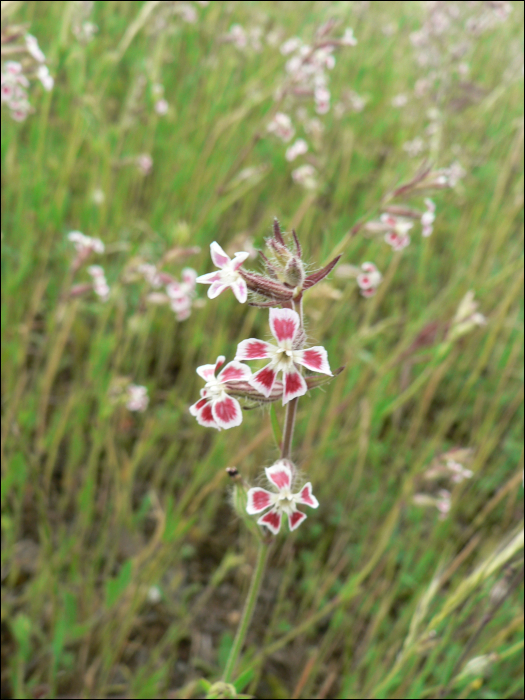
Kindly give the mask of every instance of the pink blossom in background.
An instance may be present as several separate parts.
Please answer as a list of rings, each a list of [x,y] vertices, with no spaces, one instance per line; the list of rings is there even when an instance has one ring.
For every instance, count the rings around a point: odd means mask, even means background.
[[[365,297],[369,297],[373,296],[382,280],[382,276],[375,265],[370,262],[364,262],[361,267],[362,272],[357,277],[357,283],[360,289],[361,295]]]
[[[307,142],[303,139],[297,139],[287,150],[285,156],[287,161],[291,161],[295,160],[299,156],[305,154],[308,150],[308,146]]]
[[[407,232],[414,226],[413,222],[390,214],[386,213],[381,215],[380,220],[384,225],[388,226],[390,230],[385,234],[384,239],[395,251],[401,251],[410,244],[410,237]]]
[[[75,248],[79,254],[85,254],[91,252],[99,253],[100,254],[104,252],[105,248],[104,244],[100,239],[87,236],[78,231],[73,231],[68,234],[68,239],[74,244]]]
[[[422,233],[423,237],[428,237],[432,234],[433,230],[433,226],[435,219],[435,212],[436,206],[432,199],[426,198],[424,202],[426,206],[426,210],[423,214],[421,218],[422,229]]]
[[[246,511],[251,515],[260,513],[270,508],[268,512],[259,518],[258,524],[266,526],[275,536],[279,533],[282,521],[283,514],[287,514],[290,531],[294,530],[308,517],[296,508],[298,504],[303,504],[316,509],[320,505],[312,492],[312,486],[310,482],[306,484],[296,494],[292,493],[293,467],[292,463],[283,459],[278,461],[271,467],[264,469],[268,480],[277,491],[271,492],[259,487],[249,489]]]
[[[25,39],[26,43],[26,47],[28,51],[33,58],[40,63],[45,62],[45,56],[39,47],[37,39],[31,34],[26,34]]]
[[[228,388],[237,381],[249,381],[251,377],[251,371],[248,366],[236,361],[231,362],[224,367],[217,377],[215,375],[225,361],[225,356],[219,356],[214,364],[199,366],[196,371],[206,382],[205,386],[201,391],[201,399],[189,408],[190,413],[196,418],[199,424],[208,427],[228,429],[240,425],[242,421],[242,411],[239,402],[234,398],[228,395]]]
[[[147,388],[143,386],[131,384],[128,388],[127,393],[126,407],[129,411],[136,412],[141,412],[145,411],[149,403],[149,398],[147,394]]]
[[[159,99],[155,104],[155,109],[156,113],[162,116],[166,114],[167,114],[168,110],[169,110],[169,106],[168,102],[164,99]]]
[[[153,161],[152,157],[148,154],[140,154],[136,159],[136,164],[143,175],[147,175],[151,172],[153,165]]]
[[[54,85],[54,80],[49,71],[48,67],[44,65],[40,65],[37,70],[37,76],[41,82],[42,85],[46,91],[51,91]]]
[[[273,336],[279,342],[277,346],[267,342],[256,339],[243,340],[238,346],[235,360],[246,360],[269,359],[269,363],[251,377],[250,384],[267,398],[271,393],[279,372],[283,372],[283,405],[287,403],[292,399],[305,394],[307,390],[307,383],[296,365],[301,365],[312,371],[332,375],[329,365],[326,351],[324,347],[318,346],[306,349],[298,349],[296,345],[300,344],[301,325],[298,313],[290,309],[276,309],[270,308],[270,328]]]
[[[317,181],[316,177],[317,173],[316,169],[311,164],[305,164],[292,171],[292,180],[306,189],[313,190],[317,188]]]
[[[106,301],[109,299],[110,289],[107,283],[104,270],[100,265],[92,265],[87,268],[87,271],[93,279],[93,291],[100,297],[102,301]]]
[[[340,39],[340,43],[344,46],[356,46],[358,42],[355,36],[352,28],[346,28],[342,38]]]
[[[267,130],[272,133],[285,142],[289,142],[293,138],[295,131],[291,119],[288,115],[281,112],[277,112],[272,120],[267,126]]]
[[[246,283],[238,271],[241,266],[249,256],[249,252],[237,252],[232,260],[224,251],[218,243],[214,241],[210,246],[210,252],[214,265],[220,269],[216,272],[210,273],[197,277],[196,282],[198,283],[211,285],[207,295],[211,299],[215,298],[228,288],[231,288],[238,301],[244,304],[247,300],[247,287]]]
[[[166,285],[166,292],[170,299],[171,308],[175,312],[177,320],[181,321],[186,319],[190,316],[193,299],[195,295],[195,290],[197,277],[197,273],[192,268],[185,268],[182,272],[182,283],[174,281]]]

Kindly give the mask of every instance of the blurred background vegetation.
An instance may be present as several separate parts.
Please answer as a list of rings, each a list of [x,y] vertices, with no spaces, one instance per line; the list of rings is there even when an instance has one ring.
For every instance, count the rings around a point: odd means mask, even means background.
[[[385,277],[373,299],[362,299],[353,280],[334,274],[307,299],[306,316],[311,337],[327,348],[332,366],[347,365],[338,379],[300,402],[294,455],[322,505],[295,534],[281,533],[272,554],[240,669],[244,691],[264,698],[523,698],[523,278],[523,3],[482,2],[197,2],[2,2],[2,31],[17,25],[36,36],[56,84],[49,92],[33,81],[29,93],[33,111],[21,123],[2,113],[2,697],[203,697],[199,679],[217,680],[224,667],[254,564],[255,543],[232,509],[226,467],[236,466],[249,482],[277,457],[268,412],[248,411],[240,428],[218,432],[200,427],[188,412],[202,385],[194,369],[222,354],[231,360],[240,339],[267,335],[267,312],[237,304],[230,292],[211,302],[201,286],[189,319],[179,322],[170,307],[146,304],[147,285],[131,273],[138,263],[154,263],[179,280],[183,266],[210,272],[209,243],[215,239],[229,252],[262,246],[276,215],[286,230],[296,228],[312,268],[343,252],[343,265],[374,261]],[[319,26],[331,19],[354,30],[358,45],[338,50],[330,79],[333,109],[321,118],[324,131],[301,162],[315,166],[318,185],[310,190],[293,181],[283,143],[265,131],[286,61],[278,46],[293,35],[311,43]],[[426,157],[437,167],[455,166],[463,175],[455,187],[436,193],[436,225],[430,239],[414,233],[410,247],[397,254],[380,238],[348,233],[358,221],[372,218],[384,193],[412,177]],[[90,282],[83,267],[72,277],[72,229],[102,239],[107,250],[90,261],[103,265],[111,291],[106,303],[91,293],[70,297],[70,285]],[[445,348],[439,336],[470,289],[487,321]],[[150,402],[146,411],[132,413],[114,396],[130,382],[147,386]],[[460,450],[472,477],[452,484],[439,469],[451,450]],[[418,36],[437,7],[448,21],[431,48],[418,45]],[[450,510],[443,518],[435,504],[443,488],[450,492]],[[154,108],[160,93],[161,84],[168,112]],[[182,262],[179,249],[201,247]],[[232,40],[240,24],[248,40]],[[437,70],[430,88],[421,83]],[[420,54],[432,50],[430,66]]]

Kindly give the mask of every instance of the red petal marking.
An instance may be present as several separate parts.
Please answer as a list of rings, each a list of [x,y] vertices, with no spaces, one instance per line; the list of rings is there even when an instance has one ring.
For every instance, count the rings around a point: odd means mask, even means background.
[[[298,313],[290,309],[270,309],[270,325],[271,331],[275,338],[281,343],[287,340],[293,340],[300,326],[300,319]]]
[[[268,480],[276,486],[280,490],[287,488],[289,489],[291,485],[291,480],[292,476],[289,468],[277,463],[277,464],[265,469]]]
[[[219,268],[223,268],[230,260],[229,256],[222,249],[217,242],[213,242],[210,246],[210,252],[213,263]]]
[[[296,357],[296,361],[311,370],[331,375],[332,374],[329,366],[326,349],[321,346],[317,346],[304,350],[301,354]]]
[[[249,367],[238,362],[235,361],[228,364],[220,373],[217,378],[218,380],[222,382],[246,379],[251,376],[251,371]]]
[[[225,360],[225,356],[219,356],[216,361],[214,369],[214,376],[223,364],[224,364]]]
[[[212,413],[213,417],[219,426],[226,429],[240,425],[242,421],[242,412],[238,401],[228,396],[223,399],[212,402]]]
[[[266,514],[259,519],[257,523],[267,526],[274,535],[278,534],[281,524],[281,514],[275,510],[271,510]]]
[[[292,372],[284,374],[283,405],[294,398],[305,394],[307,390],[307,385],[301,374],[296,370],[292,370]]]
[[[203,398],[196,403],[195,406],[196,409],[199,410],[207,403],[207,399]]]
[[[307,517],[303,512],[297,511],[288,515],[288,517],[290,530],[295,530]]]
[[[268,397],[271,393],[277,374],[277,372],[270,367],[268,366],[263,368],[254,374],[250,382],[255,388]]]
[[[272,346],[266,342],[255,339],[250,339],[241,341],[238,346],[236,355],[236,359],[245,360],[264,359],[270,357],[270,351]]]
[[[266,490],[259,488],[253,488],[248,491],[247,513],[254,514],[266,509],[271,505],[271,494]]]
[[[207,401],[206,404],[198,414],[197,419],[200,424],[206,427],[212,427],[219,428],[213,416],[211,404]]]
[[[307,483],[300,491],[300,497],[299,502],[303,503],[313,508],[317,508],[319,504],[316,498],[313,496],[311,483]]]

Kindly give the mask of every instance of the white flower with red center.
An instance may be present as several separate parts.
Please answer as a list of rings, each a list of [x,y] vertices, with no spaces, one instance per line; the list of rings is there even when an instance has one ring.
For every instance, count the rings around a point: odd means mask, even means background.
[[[266,475],[271,484],[276,488],[278,492],[271,492],[259,487],[252,488],[248,490],[247,512],[251,515],[259,513],[269,508],[271,509],[258,520],[258,524],[266,526],[276,536],[280,530],[283,514],[287,514],[290,530],[294,530],[308,517],[302,512],[297,510],[297,504],[304,504],[316,509],[319,505],[317,499],[313,496],[311,483],[305,484],[298,493],[292,493],[293,465],[287,460],[278,460],[272,467],[265,469]]]
[[[361,265],[362,272],[357,277],[357,283],[360,289],[362,296],[366,297],[370,297],[374,295],[378,286],[382,280],[382,276],[375,265],[370,262],[366,262]]]
[[[213,263],[220,269],[218,271],[199,276],[196,280],[197,283],[207,284],[211,285],[207,295],[211,299],[215,298],[223,292],[226,288],[231,288],[239,303],[245,303],[247,299],[247,287],[246,283],[238,271],[242,264],[249,256],[248,252],[236,252],[233,260],[228,256],[217,242],[212,242],[210,246],[210,251]]]
[[[384,239],[394,250],[398,251],[402,250],[410,244],[410,237],[407,232],[414,226],[413,222],[387,213],[380,216],[380,221],[390,229],[385,235]]]
[[[242,411],[239,402],[234,398],[228,395],[228,390],[232,383],[241,381],[248,382],[251,377],[251,371],[248,366],[236,361],[231,362],[223,368],[216,378],[215,374],[225,361],[225,356],[219,356],[215,364],[204,365],[197,368],[197,372],[206,382],[205,386],[201,391],[201,399],[189,408],[190,413],[196,418],[198,423],[206,427],[212,427],[219,430],[231,428],[240,425],[242,421]]]
[[[299,314],[291,309],[278,309],[270,308],[270,328],[273,336],[278,342],[277,346],[267,342],[256,339],[243,340],[238,346],[235,360],[247,360],[270,359],[270,363],[253,375],[250,380],[250,384],[267,398],[271,393],[279,372],[283,371],[283,405],[292,399],[305,394],[307,390],[307,383],[296,365],[302,365],[313,371],[332,375],[328,362],[326,350],[320,346],[300,350],[298,346],[302,341],[302,332]]]

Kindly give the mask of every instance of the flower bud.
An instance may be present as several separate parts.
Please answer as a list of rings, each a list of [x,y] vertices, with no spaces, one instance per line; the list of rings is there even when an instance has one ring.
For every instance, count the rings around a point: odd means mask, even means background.
[[[287,284],[294,288],[298,287],[302,287],[305,277],[303,263],[295,256],[290,259],[285,268],[284,276],[286,284]]]

